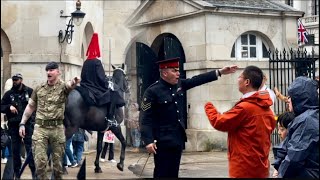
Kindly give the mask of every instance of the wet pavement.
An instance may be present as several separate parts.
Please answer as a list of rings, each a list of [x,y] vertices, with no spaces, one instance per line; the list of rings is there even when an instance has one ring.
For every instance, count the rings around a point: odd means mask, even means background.
[[[153,156],[151,155],[146,165],[144,170],[140,176],[139,176],[148,156],[148,153],[144,152],[135,153],[130,151],[129,147],[126,152],[126,156],[124,166],[124,171],[119,171],[116,166],[116,163],[105,162],[103,163],[100,162],[100,166],[102,170],[102,173],[94,173],[94,167],[95,151],[85,152],[84,157],[86,157],[86,179],[125,179],[148,178],[152,178],[153,168],[154,167],[153,160]],[[179,177],[189,177],[191,178],[202,177],[206,178],[211,177],[211,178],[228,177],[228,172],[227,151],[213,151],[211,152],[184,152],[181,160],[181,164],[180,168]],[[79,166],[75,168],[67,168],[68,174],[63,176],[64,179],[76,179],[77,174],[80,168]],[[22,179],[31,179],[30,169],[27,167],[21,178]],[[115,149],[115,159],[118,163],[120,154],[119,149]],[[4,168],[5,164],[1,164],[1,178]],[[270,154],[270,162],[273,162],[272,154]],[[274,168],[270,168],[270,173],[272,174]],[[129,170],[128,167],[136,173],[136,174]]]

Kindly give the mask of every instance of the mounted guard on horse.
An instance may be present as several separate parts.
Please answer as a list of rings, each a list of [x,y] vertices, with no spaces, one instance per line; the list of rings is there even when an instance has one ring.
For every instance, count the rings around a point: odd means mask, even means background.
[[[97,153],[95,163],[95,172],[102,173],[101,169],[99,166],[99,158],[102,148],[103,131],[110,129],[121,142],[121,147],[120,162],[116,165],[119,170],[123,171],[123,164],[124,160],[126,143],[121,131],[120,124],[115,117],[115,113],[117,109],[125,105],[125,101],[121,93],[119,86],[106,77],[104,69],[101,62],[98,58],[100,57],[100,53],[98,41],[98,34],[94,32],[86,54],[88,56],[83,65],[81,75],[81,81],[79,86],[69,94],[66,105],[65,117],[64,124],[66,128],[65,134],[68,139],[80,128],[87,130],[96,131],[98,135],[97,142]],[[124,71],[115,73],[120,69],[115,69],[113,75],[118,74],[118,76],[125,76]],[[120,78],[124,80],[126,78]]]

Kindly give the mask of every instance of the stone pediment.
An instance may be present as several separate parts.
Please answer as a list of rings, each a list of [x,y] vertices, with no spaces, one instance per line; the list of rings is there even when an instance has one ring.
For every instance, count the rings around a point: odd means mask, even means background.
[[[220,13],[253,14],[259,15],[284,16],[282,15],[301,17],[303,13],[302,11],[299,11],[283,3],[280,3],[275,0],[144,0],[140,5],[130,16],[125,23],[129,27],[135,27],[153,24],[184,17],[196,14],[205,12]]]
[[[219,8],[223,8],[244,9],[253,9],[262,10],[281,11],[297,11],[297,10],[290,6],[283,3],[278,2],[276,2],[280,0],[203,0],[210,4]]]
[[[168,20],[179,18],[190,15],[194,14],[199,13],[204,6],[200,4],[202,3],[206,4],[206,2],[197,3],[197,1],[187,0],[147,0],[143,2],[142,2],[140,6],[136,9],[126,22],[126,25],[130,27],[140,26],[142,25],[151,24]]]

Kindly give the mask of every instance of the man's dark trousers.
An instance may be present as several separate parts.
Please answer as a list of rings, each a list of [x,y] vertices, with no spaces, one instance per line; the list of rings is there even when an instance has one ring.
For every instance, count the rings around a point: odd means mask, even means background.
[[[157,153],[154,156],[154,161],[155,165],[154,172],[154,178],[160,178],[164,177],[171,178],[178,178],[180,162],[182,154],[182,149],[181,147],[167,148],[169,147],[164,148],[158,147],[156,150]]]
[[[9,133],[11,137],[12,141],[11,145],[12,149],[13,162],[14,166],[14,172],[16,176],[19,174],[21,167],[22,164],[21,159],[21,151],[22,139],[19,134],[19,126],[11,126],[11,128],[9,124]],[[24,139],[23,139],[27,153],[25,154],[29,155],[29,153],[32,149],[32,141],[33,127],[30,127],[33,125],[27,125],[25,126],[26,130],[26,135]],[[32,172],[34,173],[35,171],[35,166],[34,161],[32,156],[30,163],[29,161],[29,166]]]

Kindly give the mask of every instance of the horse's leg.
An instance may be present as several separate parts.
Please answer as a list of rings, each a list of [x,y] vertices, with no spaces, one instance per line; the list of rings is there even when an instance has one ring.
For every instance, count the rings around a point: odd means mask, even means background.
[[[96,154],[96,158],[94,163],[95,165],[95,173],[102,173],[102,171],[99,165],[99,160],[100,154],[102,150],[102,145],[103,135],[105,134],[101,133],[103,132],[97,131],[97,141],[96,150],[97,150]]]
[[[117,168],[121,171],[123,171],[124,166],[125,152],[126,146],[126,142],[124,137],[121,131],[121,128],[119,124],[116,128],[115,126],[110,127],[111,130],[115,135],[120,142],[121,144],[120,161],[121,162],[117,163]]]

